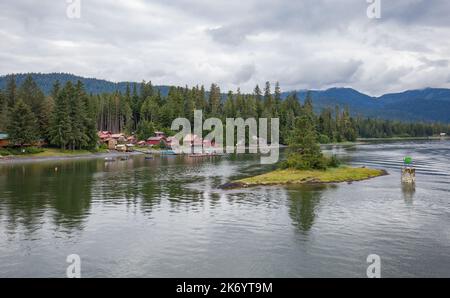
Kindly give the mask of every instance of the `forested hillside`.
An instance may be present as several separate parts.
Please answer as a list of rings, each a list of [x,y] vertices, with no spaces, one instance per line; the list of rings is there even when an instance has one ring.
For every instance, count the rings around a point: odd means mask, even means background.
[[[20,145],[30,144],[39,139],[43,140],[51,145],[70,149],[94,148],[97,143],[97,130],[103,130],[136,134],[141,141],[152,136],[155,130],[163,130],[169,134],[173,133],[169,129],[173,120],[179,117],[184,117],[193,121],[193,113],[195,109],[203,110],[205,117],[217,117],[225,121],[226,118],[272,118],[276,117],[280,119],[280,142],[285,143],[292,134],[295,121],[300,117],[307,115],[318,141],[323,143],[332,142],[353,141],[358,137],[389,137],[398,136],[421,137],[435,135],[443,132],[450,133],[449,125],[418,123],[408,123],[359,117],[353,117],[349,108],[342,109],[337,106],[323,109],[318,113],[314,113],[313,93],[307,92],[304,100],[300,100],[296,91],[284,99],[278,82],[273,89],[268,81],[263,88],[256,86],[253,93],[229,92],[224,100],[220,87],[213,83],[208,90],[201,86],[191,88],[185,87],[170,87],[166,96],[149,82],[140,84],[126,84],[124,92],[117,91],[99,94],[88,94],[82,81],[77,81],[74,85],[70,80],[63,85],[56,81],[47,96],[30,75],[18,86],[14,77],[10,76],[4,89],[0,90],[0,131],[8,131],[13,144]]]
[[[411,90],[399,93],[388,94],[378,97],[373,97],[350,88],[332,88],[327,90],[313,90],[309,91],[305,90],[295,91],[299,100],[305,100],[307,92],[310,92],[317,113],[326,108],[334,108],[337,104],[342,109],[348,106],[352,116],[357,117],[358,116],[392,120],[400,120],[404,122],[420,122],[418,121],[450,123],[450,90],[429,88],[421,90]],[[53,84],[58,80],[62,86],[69,82],[75,85],[79,80],[83,83],[86,93],[96,95],[104,93],[113,93],[117,91],[123,94],[126,92],[127,85],[133,85],[133,82],[121,82],[117,83],[91,78],[86,78],[64,73],[38,74],[31,74],[33,79],[46,96],[51,93]],[[170,87],[166,86],[153,86],[153,88],[160,91],[162,96],[167,97]],[[16,74],[16,85],[21,85],[25,80],[28,74]],[[7,75],[0,77],[0,88],[5,89],[7,82]],[[281,99],[286,99],[294,91],[286,91],[281,94]],[[223,90],[222,98],[225,99],[227,90]],[[137,88],[140,89],[142,82],[137,82]]]
[[[57,80],[61,85],[65,85],[68,81],[75,85],[79,81],[83,83],[86,93],[93,94],[112,93],[118,91],[124,93],[128,84],[134,84],[131,82],[120,82],[116,83],[104,80],[92,78],[85,78],[83,77],[65,73],[52,73],[48,74],[36,73],[31,73],[29,74],[15,74],[16,82],[17,85],[22,85],[26,78],[30,75],[45,95],[50,95],[54,84]],[[4,89],[6,86],[8,76],[0,76],[0,89]],[[161,91],[162,95],[166,96],[169,88],[168,86],[154,86]],[[139,88],[141,83],[137,83]]]

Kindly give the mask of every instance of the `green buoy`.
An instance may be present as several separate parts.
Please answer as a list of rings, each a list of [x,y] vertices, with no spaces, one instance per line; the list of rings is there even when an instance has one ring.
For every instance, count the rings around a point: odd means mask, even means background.
[[[411,165],[413,160],[412,161],[412,157],[408,156],[407,155],[404,159],[404,163],[407,165]]]
[[[412,157],[408,156],[407,155],[404,159],[404,166],[402,169],[402,182],[405,183],[411,183],[409,184],[415,183],[416,179],[416,170],[412,165],[413,161]]]

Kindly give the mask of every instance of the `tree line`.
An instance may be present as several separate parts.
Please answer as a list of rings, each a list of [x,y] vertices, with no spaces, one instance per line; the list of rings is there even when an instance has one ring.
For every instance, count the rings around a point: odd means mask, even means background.
[[[139,139],[145,139],[153,135],[154,130],[161,130],[173,135],[169,128],[173,120],[181,116],[193,121],[194,110],[202,110],[205,117],[217,117],[225,121],[226,118],[280,118],[280,143],[288,143],[290,136],[301,128],[295,126],[299,118],[303,117],[302,124],[306,118],[312,128],[317,141],[323,143],[353,141],[358,137],[369,138],[392,137],[424,137],[450,131],[450,125],[435,123],[412,123],[352,116],[348,108],[330,107],[316,113],[311,94],[307,93],[306,97],[302,102],[295,92],[283,99],[279,83],[275,84],[273,91],[270,83],[266,82],[263,88],[256,86],[252,93],[243,93],[239,90],[223,94],[218,84],[212,84],[207,91],[204,86],[184,87],[170,87],[167,95],[163,96],[160,91],[149,82],[127,84],[125,92],[114,92],[95,95],[86,93],[84,86],[80,81],[74,84],[69,81],[63,87],[56,80],[48,97],[42,92],[31,76],[27,77],[21,85],[17,87],[15,78],[12,74],[8,79],[5,89],[0,91],[0,131],[8,132],[12,143],[20,146],[33,143],[40,140],[50,145],[66,149],[93,149],[97,144],[97,131],[102,130],[118,133],[136,134]]]

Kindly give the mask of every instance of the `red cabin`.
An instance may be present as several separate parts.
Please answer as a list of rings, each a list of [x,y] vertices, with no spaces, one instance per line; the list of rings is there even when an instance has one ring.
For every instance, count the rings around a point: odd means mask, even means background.
[[[155,136],[148,139],[147,139],[146,143],[151,146],[159,145],[162,141],[165,144],[167,144],[167,139],[165,133],[161,132],[155,132]]]

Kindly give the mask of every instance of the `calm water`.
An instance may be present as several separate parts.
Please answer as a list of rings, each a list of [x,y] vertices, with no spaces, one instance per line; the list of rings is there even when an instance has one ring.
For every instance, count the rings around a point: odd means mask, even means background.
[[[0,166],[0,277],[65,277],[68,254],[79,254],[82,260],[81,268],[83,277],[365,277],[367,265],[366,259],[369,254],[378,254],[382,260],[382,277],[450,277],[450,142],[410,142],[404,143],[376,144],[329,148],[344,156],[354,165],[363,165],[386,169],[391,175],[363,182],[325,186],[276,187],[229,191],[217,190],[218,186],[235,178],[251,175],[269,169],[260,165],[257,157],[248,155],[200,161],[182,157],[169,157],[147,161],[140,155],[130,160],[104,164],[104,160],[66,161]],[[415,158],[418,171],[416,187],[401,187],[399,171],[402,159],[407,153]]]

